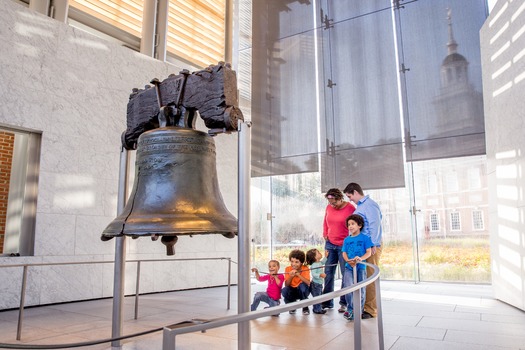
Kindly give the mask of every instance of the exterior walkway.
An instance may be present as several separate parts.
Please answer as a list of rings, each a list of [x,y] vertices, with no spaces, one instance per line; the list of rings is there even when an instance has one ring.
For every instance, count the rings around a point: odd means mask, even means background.
[[[490,286],[434,283],[420,283],[381,281],[384,318],[385,349],[466,350],[525,349],[525,312],[493,299]],[[25,310],[21,342],[16,341],[18,310],[0,311],[0,342],[20,344],[50,344],[77,343],[111,337],[112,299],[105,299],[29,308]],[[351,349],[353,345],[353,324],[344,320],[337,310],[331,310],[325,315],[282,314],[278,317],[265,317],[251,322],[252,350],[312,350]],[[195,318],[206,319],[235,314],[237,305],[237,288],[232,288],[231,310],[226,310],[227,287],[213,288],[154,294],[140,296],[138,320],[134,320],[134,297],[125,297],[123,335],[140,332]],[[210,350],[237,349],[237,324],[200,333],[177,336],[177,349]],[[162,349],[162,331],[135,338],[123,340],[121,350],[147,350]],[[363,333],[363,349],[378,349],[377,326],[375,319],[362,321]],[[112,349],[110,343],[81,347],[76,349]],[[264,289],[265,284],[252,284],[252,293]]]

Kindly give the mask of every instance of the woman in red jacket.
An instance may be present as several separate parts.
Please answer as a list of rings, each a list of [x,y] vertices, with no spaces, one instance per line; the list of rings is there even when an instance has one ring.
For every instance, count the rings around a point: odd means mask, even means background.
[[[327,191],[324,197],[328,200],[328,204],[325,210],[325,214],[323,226],[323,236],[325,240],[325,249],[328,253],[325,271],[326,276],[324,282],[323,294],[334,291],[334,282],[337,263],[340,265],[341,272],[343,272],[345,262],[342,256],[342,247],[344,239],[348,236],[348,229],[346,225],[346,218],[354,213],[355,207],[349,202],[345,201],[343,193],[338,188],[332,188]],[[344,296],[341,296],[339,303],[340,305],[339,312],[345,312],[347,308]],[[322,308],[334,308],[333,299],[322,303]]]

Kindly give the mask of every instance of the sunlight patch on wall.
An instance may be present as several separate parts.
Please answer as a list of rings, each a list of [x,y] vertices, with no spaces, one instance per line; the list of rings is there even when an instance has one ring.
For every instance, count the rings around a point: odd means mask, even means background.
[[[63,176],[59,176],[55,184],[54,185],[57,190],[53,199],[53,206],[60,209],[69,209],[67,210],[82,208],[90,208],[95,206],[95,201],[96,197],[94,187],[96,184],[94,179],[82,176],[63,174]]]
[[[521,278],[520,274],[513,271],[500,263],[500,275],[505,283],[511,286],[517,290],[518,291],[522,291]],[[516,264],[512,265],[512,267],[519,266],[519,258]],[[500,258],[505,258],[505,256],[501,254]],[[519,271],[517,268],[514,270]],[[509,259],[504,259],[507,260]]]
[[[512,244],[520,245],[520,237],[519,230],[510,227],[505,225],[498,225],[498,238],[502,239]]]
[[[109,52],[110,50],[107,45],[99,41],[89,40],[85,38],[81,38],[77,37],[75,38],[69,38],[69,42],[75,45],[83,46],[89,48],[102,50],[107,51]]]
[[[517,156],[517,151],[515,150],[508,150],[510,151],[499,152],[495,154],[496,159],[503,159],[516,158]]]
[[[496,190],[497,188],[497,195],[498,199],[517,200],[518,200],[518,192],[516,188],[516,186],[498,185],[497,184]]]
[[[519,213],[518,208],[506,205],[500,205],[502,204],[498,205],[498,216],[500,220],[507,220],[514,223],[518,223],[520,221],[519,218]]]

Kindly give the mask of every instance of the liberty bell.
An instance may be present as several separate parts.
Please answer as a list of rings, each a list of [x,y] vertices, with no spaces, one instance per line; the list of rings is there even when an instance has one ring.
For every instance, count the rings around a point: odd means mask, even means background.
[[[149,236],[156,241],[160,236],[167,249],[167,255],[174,255],[174,247],[179,235],[220,234],[232,239],[237,233],[237,219],[227,210],[219,189],[216,167],[216,153],[213,135],[237,131],[237,121],[243,117],[237,106],[237,95],[235,74],[228,65],[220,64],[192,74],[186,71],[171,76],[162,82],[152,79],[153,87],[148,86],[143,90],[134,89],[128,104],[127,129],[122,136],[123,146],[127,149],[137,149],[133,190],[122,212],[103,231],[101,239],[105,241],[117,236],[125,235],[134,238]],[[206,132],[195,130],[195,119],[200,115],[210,130]]]

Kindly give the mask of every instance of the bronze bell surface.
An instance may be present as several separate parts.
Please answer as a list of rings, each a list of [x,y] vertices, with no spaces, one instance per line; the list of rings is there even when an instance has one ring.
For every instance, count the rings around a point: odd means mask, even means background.
[[[173,247],[179,235],[220,234],[232,239],[237,233],[237,220],[226,208],[218,186],[215,144],[213,138],[206,133],[194,129],[168,126],[159,128],[142,133],[138,139],[135,167],[135,178],[132,192],[122,213],[108,225],[101,235],[103,240],[122,235],[134,237],[150,236],[155,240],[162,235],[162,241],[166,246],[168,255],[174,255]]]

